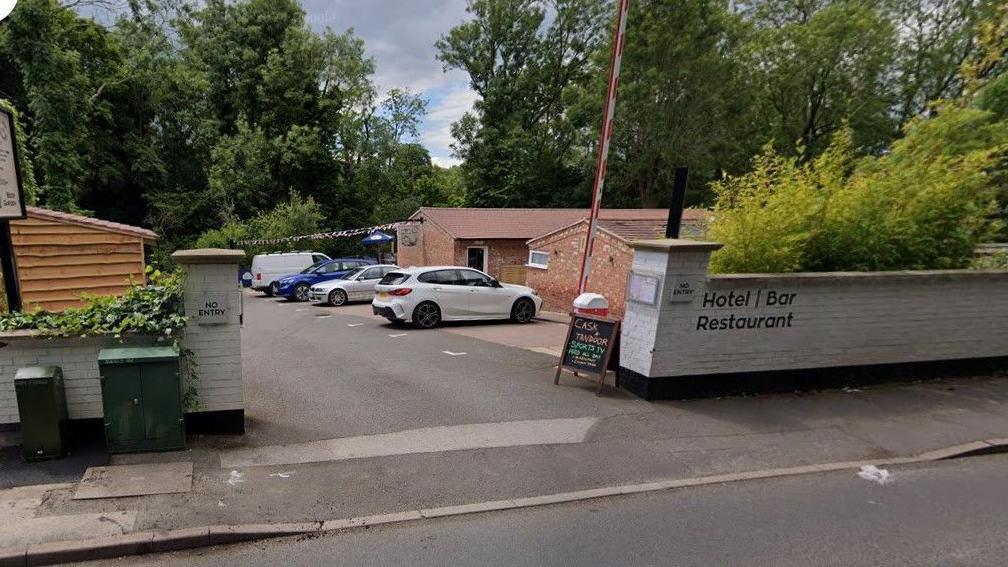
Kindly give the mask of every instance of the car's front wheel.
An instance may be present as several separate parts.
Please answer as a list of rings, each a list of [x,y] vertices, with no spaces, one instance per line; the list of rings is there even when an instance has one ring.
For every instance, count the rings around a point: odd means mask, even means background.
[[[273,282],[263,291],[267,297],[274,297],[277,293],[277,284]]]
[[[525,298],[519,298],[514,304],[511,311],[511,320],[517,323],[527,323],[532,320],[535,314],[535,305],[531,299]]]
[[[329,293],[328,300],[329,304],[335,306],[339,306],[344,305],[347,301],[347,295],[345,291],[340,289],[335,289]]]
[[[424,329],[430,329],[436,327],[441,321],[441,313],[439,308],[435,303],[427,301],[420,304],[414,309],[412,320],[415,325]]]
[[[309,286],[306,284],[300,284],[295,287],[293,295],[294,299],[301,302],[307,301],[309,298]]]

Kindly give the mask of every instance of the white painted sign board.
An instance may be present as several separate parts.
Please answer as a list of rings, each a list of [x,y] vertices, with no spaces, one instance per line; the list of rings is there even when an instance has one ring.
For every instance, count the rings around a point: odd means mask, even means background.
[[[26,214],[23,191],[17,157],[17,150],[15,141],[13,117],[7,112],[0,108],[0,220],[25,218]]]
[[[657,276],[644,274],[636,272],[631,272],[628,287],[628,292],[627,296],[629,300],[646,305],[655,305],[658,298],[658,292],[660,281]]]

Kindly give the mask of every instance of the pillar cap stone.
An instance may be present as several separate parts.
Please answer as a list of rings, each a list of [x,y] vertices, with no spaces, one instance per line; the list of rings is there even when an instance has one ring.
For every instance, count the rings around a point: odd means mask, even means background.
[[[176,262],[182,264],[238,264],[244,259],[245,255],[244,250],[227,249],[217,248],[203,248],[197,249],[179,250],[171,254],[171,258]]]
[[[686,239],[654,239],[650,240],[634,240],[629,243],[635,249],[644,249],[664,251],[712,251],[717,250],[723,247],[723,243],[692,240]]]

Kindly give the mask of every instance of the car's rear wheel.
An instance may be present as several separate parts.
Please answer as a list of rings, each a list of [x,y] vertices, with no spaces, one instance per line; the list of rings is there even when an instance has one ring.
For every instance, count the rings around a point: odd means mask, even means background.
[[[511,311],[511,320],[517,323],[527,323],[532,320],[535,314],[535,306],[532,300],[527,298],[519,298],[514,304]]]
[[[300,284],[295,287],[293,295],[294,299],[301,302],[307,301],[309,298],[309,286],[306,284]]]
[[[331,305],[335,306],[339,306],[344,305],[347,301],[347,295],[345,291],[340,289],[335,289],[331,291],[328,297],[328,301]]]
[[[415,325],[424,329],[428,329],[436,327],[441,321],[441,313],[439,308],[435,303],[427,301],[420,304],[414,309],[412,320]]]

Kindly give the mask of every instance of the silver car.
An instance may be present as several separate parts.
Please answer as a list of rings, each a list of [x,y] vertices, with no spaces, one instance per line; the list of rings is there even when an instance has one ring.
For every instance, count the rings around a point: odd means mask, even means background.
[[[371,301],[375,294],[375,286],[386,273],[401,269],[397,266],[386,264],[365,266],[349,273],[339,279],[330,280],[313,285],[309,291],[309,301],[339,306],[354,301]]]

